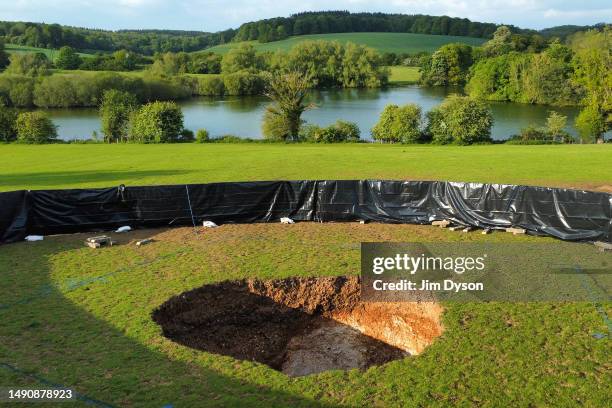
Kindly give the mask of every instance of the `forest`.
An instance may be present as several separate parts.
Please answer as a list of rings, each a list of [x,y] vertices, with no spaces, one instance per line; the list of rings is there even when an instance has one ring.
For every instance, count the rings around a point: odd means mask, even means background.
[[[245,23],[237,29],[229,29],[217,32],[170,30],[123,30],[113,31],[29,22],[0,21],[0,38],[9,43],[42,48],[57,48],[68,46],[81,50],[110,52],[122,49],[150,56],[156,53],[202,50],[209,47],[234,41],[256,40],[262,42],[269,42],[296,35],[355,32],[395,32],[479,37],[490,38],[498,26],[492,23],[473,22],[468,19],[439,16],[374,13],[352,13],[345,11],[326,11],[324,12],[306,12],[294,14],[288,17],[281,17]],[[555,36],[563,39],[574,32],[591,28],[578,26],[562,26],[543,30],[539,33],[545,37]],[[519,33],[538,34],[533,30],[526,30],[510,26],[512,32]]]

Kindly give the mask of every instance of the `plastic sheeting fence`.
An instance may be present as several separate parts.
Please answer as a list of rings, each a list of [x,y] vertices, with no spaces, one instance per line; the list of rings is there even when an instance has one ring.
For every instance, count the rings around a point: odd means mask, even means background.
[[[612,240],[612,194],[568,189],[492,184],[428,181],[403,181],[369,180],[327,181],[301,181],[237,182],[183,185],[124,187],[91,189],[19,191],[0,193],[0,243],[22,240],[27,234],[51,234],[109,230],[125,225],[136,227],[149,227],[189,225],[207,220],[220,224],[278,221],[282,217],[289,217],[297,221],[353,221],[360,220],[393,223],[427,224],[435,220],[447,219],[457,224],[480,228],[501,229],[518,226],[534,234],[553,236],[565,240]]]

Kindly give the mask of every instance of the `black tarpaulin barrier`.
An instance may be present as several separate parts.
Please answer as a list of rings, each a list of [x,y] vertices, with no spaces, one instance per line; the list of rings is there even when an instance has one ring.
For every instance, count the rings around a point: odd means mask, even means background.
[[[0,243],[14,242],[23,239],[27,234],[29,207],[26,191],[15,191],[11,192],[0,193]]]
[[[124,187],[93,189],[41,190],[0,193],[0,242],[5,243],[21,240],[28,234],[52,234],[108,230],[124,225],[135,227],[153,227],[173,225],[189,225],[207,220],[220,224],[235,223],[272,222],[286,216],[298,221],[351,221],[360,220],[393,223],[427,224],[435,220],[447,219],[461,225],[495,229],[521,227],[534,234],[547,235],[566,240],[595,240],[612,241],[612,194],[568,189],[492,184],[430,181],[352,180],[315,181],[292,181],[233,182],[183,185]]]

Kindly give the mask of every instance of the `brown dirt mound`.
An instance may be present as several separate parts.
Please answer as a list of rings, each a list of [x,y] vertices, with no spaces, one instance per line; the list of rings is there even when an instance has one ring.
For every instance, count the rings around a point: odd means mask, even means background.
[[[254,279],[223,282],[202,287],[171,298],[152,313],[153,318],[162,328],[164,336],[186,346],[205,351],[263,363],[292,376],[306,375],[332,369],[367,368],[420,352],[441,333],[440,316],[443,308],[433,302],[403,303],[388,302],[372,303],[360,302],[360,283],[357,277],[325,277],[321,278],[293,278],[263,281]]]

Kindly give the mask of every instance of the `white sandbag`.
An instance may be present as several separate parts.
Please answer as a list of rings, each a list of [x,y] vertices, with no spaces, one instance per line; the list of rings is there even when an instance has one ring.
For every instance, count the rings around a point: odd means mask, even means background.
[[[281,223],[284,224],[294,224],[295,222],[291,219],[287,217],[282,217],[280,220]]]
[[[211,221],[204,221],[203,223],[203,227],[208,228],[214,228],[219,226],[215,223]]]
[[[32,242],[33,241],[41,241],[45,238],[41,235],[29,235],[25,237],[25,240],[28,241]]]
[[[114,232],[119,233],[131,231],[131,227],[129,226],[124,226],[120,227]]]

